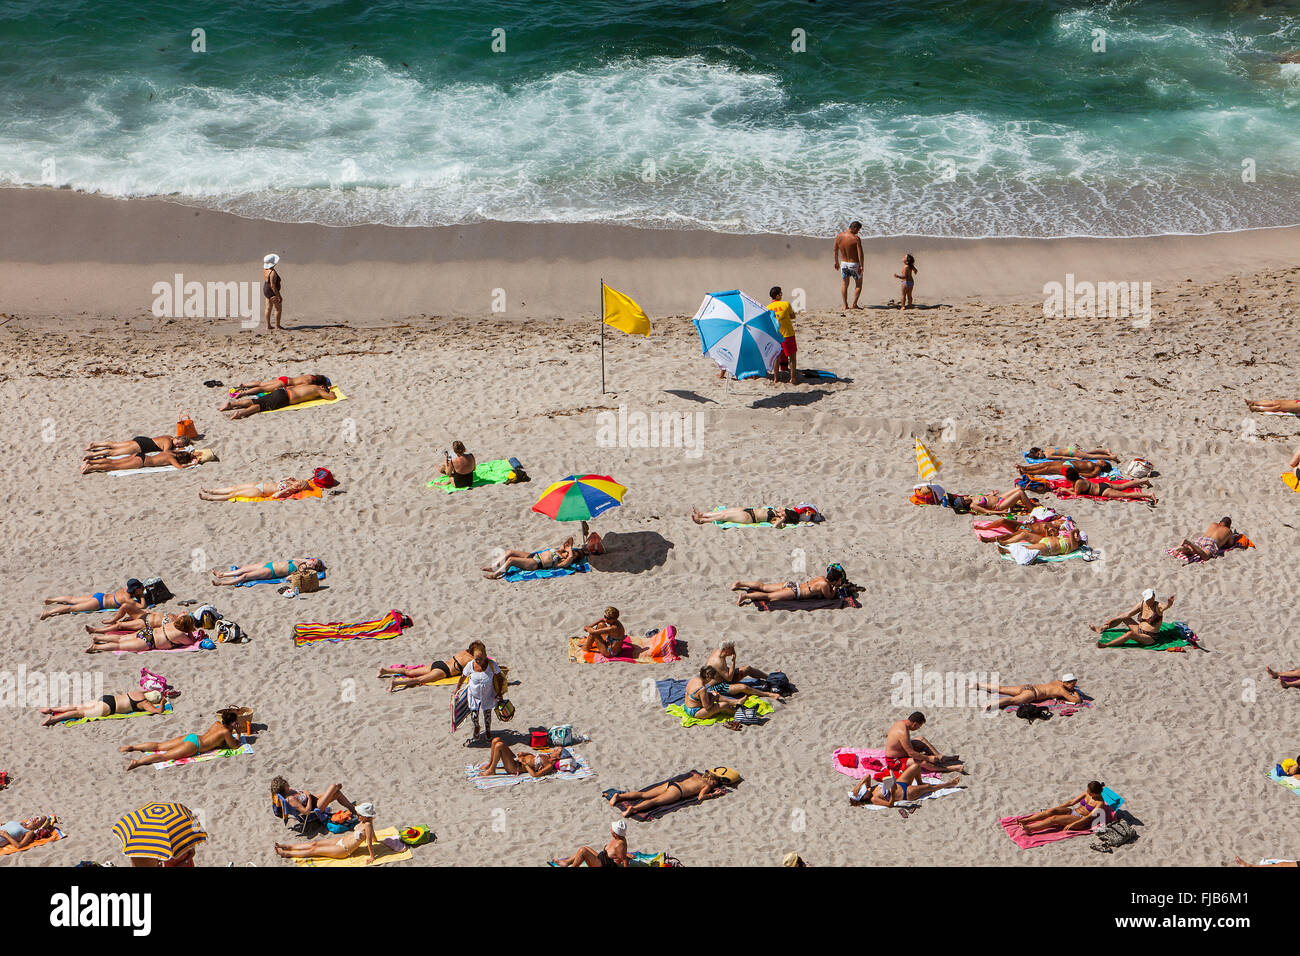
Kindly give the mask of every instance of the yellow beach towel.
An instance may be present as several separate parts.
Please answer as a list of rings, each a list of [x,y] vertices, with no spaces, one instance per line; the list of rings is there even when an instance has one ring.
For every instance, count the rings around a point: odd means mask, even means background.
[[[399,837],[396,826],[376,831],[375,860],[373,864],[367,862],[369,857],[364,841],[350,856],[340,859],[335,859],[319,857],[315,858],[298,859],[293,862],[300,866],[327,867],[357,867],[376,866],[394,862],[412,859],[414,855],[408,847],[398,852],[379,842],[386,839]]]

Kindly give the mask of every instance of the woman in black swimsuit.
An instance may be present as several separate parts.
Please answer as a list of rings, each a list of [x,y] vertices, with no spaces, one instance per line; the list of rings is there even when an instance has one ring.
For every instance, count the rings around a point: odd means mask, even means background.
[[[793,508],[731,508],[705,513],[692,508],[692,520],[697,524],[717,523],[748,524],[770,524],[777,528],[802,522],[809,523],[823,520],[820,514],[813,506],[801,505]]]
[[[267,331],[272,329],[271,321],[272,311],[276,314],[275,329],[282,329],[282,313],[281,278],[276,270],[279,259],[278,255],[272,253],[264,257],[263,293],[265,300],[265,310],[264,314]]]
[[[403,666],[380,668],[377,677],[382,678],[391,678],[388,688],[389,692],[409,687],[419,686],[459,676],[465,666],[473,656],[473,646],[451,656],[446,660],[434,660],[429,666]]]
[[[171,466],[177,469],[183,469],[217,460],[215,454],[209,449],[183,450],[161,452],[154,454],[140,454],[120,458],[82,461],[81,474],[90,474],[117,471]]]
[[[187,449],[192,445],[189,438],[164,435],[152,438],[147,436],[136,436],[127,441],[95,441],[86,446],[83,461],[92,461],[134,455],[148,455]]]
[[[149,691],[137,690],[124,694],[106,695],[91,703],[78,706],[42,708],[39,713],[48,715],[41,726],[50,727],[60,722],[107,717],[117,714],[144,713],[155,715],[165,712],[164,693],[154,690]]]

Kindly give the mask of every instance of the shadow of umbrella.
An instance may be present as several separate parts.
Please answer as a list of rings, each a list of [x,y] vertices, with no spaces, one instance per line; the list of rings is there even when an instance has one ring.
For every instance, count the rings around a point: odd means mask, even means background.
[[[640,573],[665,564],[667,556],[674,545],[657,532],[609,532],[601,535],[607,553],[590,556],[589,562],[595,571],[605,572]]]
[[[824,389],[818,388],[807,391],[795,392],[784,392],[756,400],[749,406],[754,409],[767,408],[779,408],[803,406],[810,405],[833,393]]]

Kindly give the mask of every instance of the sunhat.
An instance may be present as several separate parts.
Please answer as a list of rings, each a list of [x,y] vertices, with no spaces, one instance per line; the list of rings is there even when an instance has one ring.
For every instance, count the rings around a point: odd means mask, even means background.
[[[264,268],[273,268],[277,265],[280,258],[276,253],[269,253],[264,258]]]

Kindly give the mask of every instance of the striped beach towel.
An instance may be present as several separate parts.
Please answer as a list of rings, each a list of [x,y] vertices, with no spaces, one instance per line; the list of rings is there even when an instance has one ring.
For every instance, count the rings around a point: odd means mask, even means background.
[[[566,781],[587,779],[595,776],[596,772],[592,769],[586,759],[565,749],[562,756],[573,758],[578,766],[571,772],[558,772],[540,777],[533,777],[527,773],[512,775],[499,770],[491,777],[479,776],[482,764],[472,764],[465,767],[465,777],[474,781],[476,788],[481,790],[494,789],[526,783],[534,783],[553,780]]]
[[[394,608],[379,619],[354,623],[298,623],[294,625],[293,640],[296,647],[328,641],[332,642],[355,639],[389,639],[400,635],[404,627],[411,625],[410,619]]]

